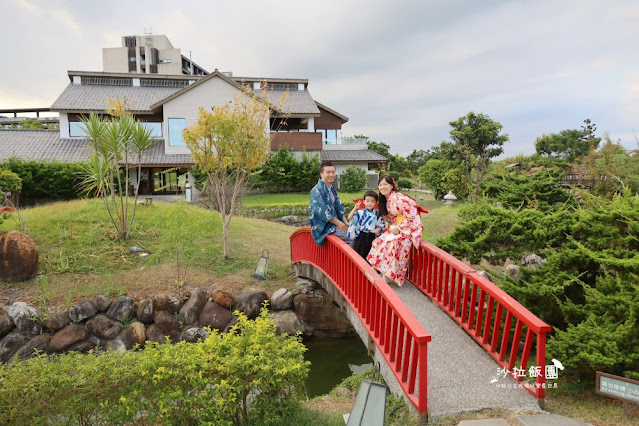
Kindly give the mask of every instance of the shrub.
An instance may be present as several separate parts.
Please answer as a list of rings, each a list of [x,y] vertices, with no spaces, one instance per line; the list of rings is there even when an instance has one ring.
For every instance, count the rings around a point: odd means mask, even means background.
[[[4,169],[0,169],[0,193],[13,192],[19,192],[22,188],[22,181],[20,177],[15,173],[9,170]]]
[[[451,161],[436,159],[434,158],[427,161],[425,165],[421,166],[418,170],[419,179],[423,185],[432,190],[435,198],[437,200],[441,199],[445,194],[443,187],[443,178],[447,171],[448,171],[455,166]]]
[[[511,296],[554,328],[547,345],[547,359],[557,358],[567,369],[566,373],[592,381],[597,370],[619,375],[639,370],[639,351],[636,343],[639,339],[639,293],[636,288],[639,275],[639,238],[639,198],[627,188],[611,200],[584,194],[584,200],[579,208],[571,207],[568,201],[557,207],[550,201],[561,194],[548,187],[548,191],[538,191],[535,203],[529,203],[532,208],[521,209],[498,207],[486,203],[463,207],[460,211],[462,223],[449,238],[439,241],[440,247],[460,257],[466,257],[476,264],[483,258],[492,263],[501,263],[508,258],[516,261],[529,252],[534,252],[546,258],[546,262],[535,269],[522,268],[522,279],[515,282],[504,277],[500,285]],[[508,191],[495,191],[505,205],[520,206]],[[515,186],[512,182],[502,188]]]
[[[38,356],[29,360],[0,366],[0,382],[4,385],[0,397],[0,422],[15,424],[55,423],[62,422],[85,424],[199,424],[206,423],[220,425],[251,424],[282,424],[282,417],[297,409],[309,364],[303,360],[304,346],[295,338],[276,334],[275,325],[270,319],[267,310],[263,309],[256,321],[249,321],[245,315],[239,314],[237,324],[225,335],[214,330],[205,341],[193,344],[181,342],[174,345],[150,343],[141,351],[121,353],[114,351],[86,355],[71,353],[52,357]]]
[[[79,183],[82,170],[79,164],[60,163],[56,161],[46,162],[29,161],[13,157],[3,162],[0,166],[12,171],[18,175],[22,181],[22,189],[20,193],[20,197],[22,202],[27,204],[32,203],[39,199],[45,199],[66,200],[79,198],[80,194],[77,184]]]
[[[270,156],[266,163],[259,168],[250,178],[248,183],[250,187],[258,188],[271,193],[296,192],[307,192],[316,184],[319,177],[319,163],[318,158],[303,151],[300,161],[297,160],[293,151],[289,148],[280,148]]]
[[[341,173],[339,177],[340,181],[340,190],[348,192],[356,192],[361,190],[365,186],[366,182],[366,171],[362,169],[357,168],[353,166],[349,166],[345,171]]]
[[[397,182],[398,187],[401,189],[411,189],[413,186],[412,182],[409,179],[405,178],[400,178]]]
[[[447,171],[443,176],[441,180],[441,184],[443,192],[448,193],[448,191],[452,191],[455,196],[459,199],[464,199],[469,196],[470,186],[467,176],[460,168],[454,168]]]

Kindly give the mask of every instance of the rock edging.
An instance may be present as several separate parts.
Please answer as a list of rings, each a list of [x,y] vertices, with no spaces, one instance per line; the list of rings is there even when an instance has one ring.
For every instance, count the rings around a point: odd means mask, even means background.
[[[17,359],[27,359],[34,355],[36,350],[45,353],[56,353],[72,351],[83,352],[98,349],[122,351],[144,346],[145,341],[166,342],[168,337],[172,342],[180,341],[195,342],[208,336],[205,326],[226,333],[236,321],[233,312],[237,310],[252,318],[256,318],[265,302],[273,314],[273,319],[279,333],[295,334],[301,332],[304,339],[332,337],[354,337],[355,333],[353,326],[327,293],[316,283],[310,280],[298,279],[295,290],[280,288],[269,297],[264,291],[255,291],[238,295],[222,290],[195,289],[184,298],[164,293],[135,300],[127,296],[120,296],[114,300],[101,296],[81,301],[66,311],[43,315],[33,306],[25,302],[15,301],[0,309],[0,362],[10,362]]]

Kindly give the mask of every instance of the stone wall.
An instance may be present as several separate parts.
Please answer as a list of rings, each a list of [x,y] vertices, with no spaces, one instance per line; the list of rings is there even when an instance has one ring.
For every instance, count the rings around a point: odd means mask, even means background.
[[[83,300],[66,311],[43,315],[33,306],[21,301],[10,302],[0,309],[0,362],[9,362],[16,359],[26,359],[32,356],[36,350],[46,353],[57,353],[69,351],[86,352],[90,350],[129,350],[138,345],[143,347],[146,341],[167,342],[167,337],[174,342],[182,340],[192,342],[208,337],[206,327],[226,332],[237,322],[233,312],[237,310],[245,314],[251,319],[257,317],[264,302],[268,303],[279,333],[294,334],[301,331],[304,339],[332,337],[354,337],[356,333],[346,316],[337,306],[331,296],[314,281],[299,279],[294,290],[282,288],[274,292],[270,297],[262,290],[236,295],[223,290],[196,289],[182,297],[169,294],[160,294],[135,300],[124,295],[112,300],[104,296]]]

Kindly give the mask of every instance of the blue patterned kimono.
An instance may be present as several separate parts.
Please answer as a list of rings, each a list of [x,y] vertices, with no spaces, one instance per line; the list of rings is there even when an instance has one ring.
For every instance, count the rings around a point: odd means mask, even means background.
[[[321,178],[310,192],[309,217],[311,228],[311,234],[313,238],[318,246],[322,245],[327,235],[335,232],[336,226],[329,221],[334,218],[342,221],[345,210],[338,196],[334,186],[328,187]]]
[[[378,211],[374,209],[370,210],[365,208],[357,211],[354,215],[350,223],[347,235],[349,239],[356,239],[359,235],[361,231],[372,232],[378,227],[382,232],[385,228],[385,224],[383,218],[380,217]]]

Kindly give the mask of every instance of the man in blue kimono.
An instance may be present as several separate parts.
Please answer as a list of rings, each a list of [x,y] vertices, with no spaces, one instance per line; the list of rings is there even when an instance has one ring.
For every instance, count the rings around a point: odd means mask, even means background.
[[[320,178],[310,193],[309,216],[312,236],[318,246],[322,245],[327,235],[333,233],[344,241],[348,243],[349,241],[346,235],[348,228],[345,215],[345,210],[337,194],[336,190],[333,186],[336,176],[336,170],[335,165],[327,161],[320,163]]]

